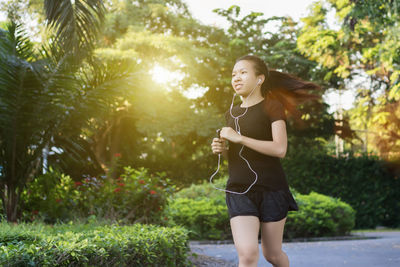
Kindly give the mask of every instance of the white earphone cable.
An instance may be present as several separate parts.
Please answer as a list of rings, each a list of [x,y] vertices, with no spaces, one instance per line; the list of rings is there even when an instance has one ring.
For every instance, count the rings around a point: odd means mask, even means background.
[[[242,156],[242,151],[244,147],[244,145],[243,144],[239,152],[239,156],[246,162],[250,170],[255,174],[255,178],[252,184],[243,192],[237,192],[224,189],[216,187],[212,182],[213,177],[218,173],[220,166],[221,153],[218,153],[218,167],[216,171],[212,174],[210,178],[210,182],[215,189],[235,194],[244,194],[248,192],[253,185],[257,182],[258,178],[258,176],[256,172],[251,168],[250,164],[247,159]],[[238,94],[234,93],[234,94],[230,108],[230,114],[233,119],[234,119],[235,125],[235,130],[241,135],[239,122],[239,118],[245,115],[248,109],[248,107],[246,107],[246,109],[244,113],[235,117],[232,113],[232,110],[235,97]],[[261,80],[259,80],[259,83],[255,86],[251,92],[246,98],[247,99],[253,92],[257,87]]]

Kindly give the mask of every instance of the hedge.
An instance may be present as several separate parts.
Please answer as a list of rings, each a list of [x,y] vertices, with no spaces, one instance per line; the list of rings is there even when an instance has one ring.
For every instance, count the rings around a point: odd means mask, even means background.
[[[28,224],[11,225],[4,222],[0,224],[0,266],[7,266],[136,266],[188,266],[189,262],[187,258],[188,246],[188,235],[185,229],[178,227],[165,227],[137,224],[129,226],[120,226],[116,224],[99,226],[88,224],[69,225],[65,224],[60,225]]]
[[[225,193],[215,189],[207,182],[202,183],[204,184],[193,185],[178,192],[169,201],[165,213],[170,226],[183,226],[189,230],[189,238],[198,240],[207,239],[215,240],[228,239],[232,238],[228,214],[225,201]],[[355,212],[351,206],[338,199],[313,192],[308,195],[302,195],[291,189],[292,192],[299,206],[299,211],[289,211],[284,234],[286,238],[347,235],[354,226]],[[227,178],[215,180],[217,187],[224,187]]]
[[[217,240],[231,238],[231,232],[229,222],[229,217],[226,208],[224,193],[215,189],[208,183],[208,182],[201,185],[193,185],[174,194],[169,201],[164,213],[168,221],[167,225],[173,226],[177,225],[182,226],[189,230],[189,238],[197,240],[204,239]],[[214,181],[216,186],[220,188],[224,187],[224,179],[219,179]]]
[[[312,192],[306,196],[295,192],[294,196],[299,207],[299,211],[293,212],[289,212],[285,227],[284,236],[287,238],[308,237],[348,235],[355,225],[355,212],[352,207],[339,199],[320,194],[315,192]]]
[[[346,157],[341,157],[337,158],[307,149],[296,149],[296,151],[291,151],[290,155],[282,161],[283,166],[285,170],[289,184],[302,194],[307,194],[313,191],[341,199],[352,206],[356,211],[356,228],[373,228],[379,225],[390,227],[400,227],[400,175],[394,171],[393,164],[380,159],[374,156]]]

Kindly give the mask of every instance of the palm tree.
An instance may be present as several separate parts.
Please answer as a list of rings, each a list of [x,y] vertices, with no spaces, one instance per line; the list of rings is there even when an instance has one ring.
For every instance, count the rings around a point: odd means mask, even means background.
[[[48,133],[46,128],[51,118],[46,106],[41,105],[42,103],[51,102],[51,93],[43,91],[44,87],[42,78],[45,73],[44,66],[40,60],[36,60],[36,56],[33,51],[33,45],[25,36],[20,27],[14,23],[6,24],[6,29],[1,31],[0,40],[0,136],[0,160],[3,167],[1,176],[0,189],[4,209],[9,221],[15,221],[17,214],[17,206],[20,192],[30,175],[36,171],[39,166],[38,160],[41,155],[41,150]],[[47,114],[48,118],[41,116]]]
[[[81,152],[85,150],[77,132],[95,112],[106,109],[108,101],[112,101],[119,93],[116,84],[129,82],[129,65],[118,64],[118,68],[109,64],[97,62],[91,53],[105,12],[103,0],[45,0],[44,5],[50,37],[48,41],[36,50],[21,27],[13,22],[6,23],[5,29],[0,30],[0,167],[0,194],[8,221],[16,222],[18,218],[18,205],[20,195],[25,186],[41,169],[42,151],[57,142],[57,146],[69,152],[79,158]],[[76,129],[73,134],[70,128]],[[72,120],[74,127],[69,124]]]

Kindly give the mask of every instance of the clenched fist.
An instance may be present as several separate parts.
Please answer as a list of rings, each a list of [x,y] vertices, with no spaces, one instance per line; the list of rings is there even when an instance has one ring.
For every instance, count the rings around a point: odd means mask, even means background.
[[[211,146],[212,150],[214,154],[218,154],[228,150],[228,149],[225,144],[225,140],[221,138],[213,138],[213,140]]]

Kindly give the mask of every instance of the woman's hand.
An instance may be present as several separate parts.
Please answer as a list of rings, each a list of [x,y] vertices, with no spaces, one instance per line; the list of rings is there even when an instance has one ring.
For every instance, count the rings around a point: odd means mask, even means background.
[[[240,143],[242,139],[242,136],[235,131],[235,130],[230,127],[224,127],[221,129],[220,136],[223,139],[225,139],[234,143]]]
[[[225,140],[224,140],[221,138],[214,138],[211,145],[213,153],[216,154],[222,153],[228,150],[226,146],[225,145]]]

